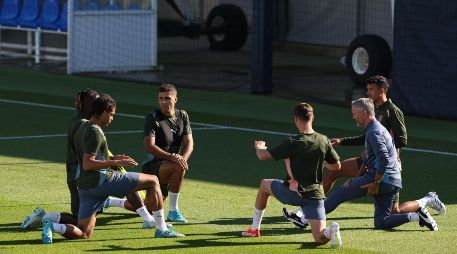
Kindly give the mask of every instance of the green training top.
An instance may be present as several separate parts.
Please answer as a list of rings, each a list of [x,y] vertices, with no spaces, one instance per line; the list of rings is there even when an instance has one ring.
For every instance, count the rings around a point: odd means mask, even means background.
[[[299,184],[299,188],[298,189],[302,196],[311,199],[324,199],[325,196],[322,184],[323,164],[324,160],[331,164],[335,163],[339,161],[339,157],[326,136],[316,132],[311,134],[299,134],[289,138],[284,142],[276,147],[268,150],[275,160],[290,159],[290,165],[292,174]]]
[[[375,109],[375,116],[378,121],[390,132],[393,137],[396,148],[401,148],[407,145],[407,135],[403,112],[400,110],[389,98],[388,100]],[[365,135],[360,135],[358,136],[341,138],[341,145],[352,146],[360,146],[365,144]]]
[[[77,155],[76,153],[75,140],[76,132],[82,123],[89,121],[85,118],[85,114],[81,112],[76,112],[72,117],[69,124],[67,135],[67,147],[66,154],[67,152],[66,163],[67,177],[67,181],[74,181],[78,163]]]
[[[78,160],[79,165],[80,165],[78,181],[78,189],[88,189],[96,187],[102,184],[111,177],[113,170],[109,168],[105,169],[101,169],[96,171],[86,171],[82,169],[82,164],[84,153],[96,155],[95,156],[97,160],[106,160],[108,157],[108,146],[106,138],[101,128],[97,125],[88,121],[81,125],[76,134],[76,149]]]

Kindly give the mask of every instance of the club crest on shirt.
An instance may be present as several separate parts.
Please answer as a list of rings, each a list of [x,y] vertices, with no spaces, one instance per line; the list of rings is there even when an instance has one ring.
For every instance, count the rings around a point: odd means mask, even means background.
[[[378,117],[378,121],[381,122],[382,122],[384,117],[382,116],[384,115],[379,115]]]

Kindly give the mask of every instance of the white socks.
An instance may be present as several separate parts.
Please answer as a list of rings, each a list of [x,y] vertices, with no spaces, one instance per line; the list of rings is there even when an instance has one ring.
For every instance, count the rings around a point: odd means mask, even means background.
[[[135,211],[143,218],[144,221],[150,222],[154,222],[154,218],[151,215],[147,210],[145,206],[143,206],[139,208]]]
[[[54,232],[58,233],[62,235],[66,232],[66,226],[65,224],[53,223],[53,226]]]
[[[419,221],[419,217],[418,213],[408,213],[408,217],[411,222],[417,222]]]
[[[303,211],[301,207],[298,207],[294,212],[295,214],[296,212],[298,216],[298,212],[299,213],[303,214]]]
[[[264,213],[265,210],[259,210],[256,208],[254,208],[254,211],[253,222],[251,226],[251,229],[255,230],[259,228],[260,228],[260,226]]]
[[[427,198],[423,197],[425,198],[422,198],[418,200],[415,201],[419,204],[420,207],[424,207],[426,206],[428,202]]]
[[[124,205],[127,200],[128,199],[122,199],[111,197],[109,199],[109,207],[114,207],[125,208],[125,206]]]
[[[60,221],[61,215],[60,213],[47,213],[43,216],[42,221],[43,221],[47,219],[50,219],[52,222],[57,223]]]
[[[179,210],[178,207],[178,205],[179,193],[168,192],[169,200],[169,211],[175,211]]]
[[[161,209],[157,211],[154,211],[153,213],[153,217],[155,221],[156,227],[156,229],[160,229],[158,230],[163,231],[167,230],[167,228],[164,217],[164,211],[165,210]]]

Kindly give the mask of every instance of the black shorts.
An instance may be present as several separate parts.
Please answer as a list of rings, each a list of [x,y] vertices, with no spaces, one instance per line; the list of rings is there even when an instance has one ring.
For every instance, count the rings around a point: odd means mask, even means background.
[[[363,162],[363,159],[361,157],[357,157],[356,159],[359,170]]]
[[[150,162],[150,161],[142,164],[142,167],[141,172],[145,174],[156,175],[160,182],[159,171],[161,166],[165,161],[155,162]],[[160,186],[163,198],[165,199],[168,195],[169,188],[168,187],[168,183],[163,184],[161,183],[160,183]]]
[[[156,162],[149,161],[142,164],[141,172],[147,174],[154,175],[158,177],[159,177],[159,170],[161,166],[164,161]]]

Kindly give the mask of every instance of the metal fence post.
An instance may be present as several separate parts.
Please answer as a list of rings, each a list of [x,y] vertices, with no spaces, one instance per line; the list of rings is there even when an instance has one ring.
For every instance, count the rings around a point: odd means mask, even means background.
[[[270,94],[272,91],[272,52],[273,30],[273,0],[253,0],[253,23],[251,55],[251,92],[255,94]]]

